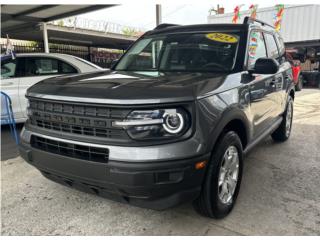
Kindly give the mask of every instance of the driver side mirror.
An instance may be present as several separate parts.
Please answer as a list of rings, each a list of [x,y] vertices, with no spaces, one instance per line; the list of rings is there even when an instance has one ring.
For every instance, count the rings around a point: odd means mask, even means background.
[[[278,72],[279,68],[279,64],[277,60],[270,58],[260,58],[255,62],[254,69],[250,70],[249,72],[252,74],[274,74]]]

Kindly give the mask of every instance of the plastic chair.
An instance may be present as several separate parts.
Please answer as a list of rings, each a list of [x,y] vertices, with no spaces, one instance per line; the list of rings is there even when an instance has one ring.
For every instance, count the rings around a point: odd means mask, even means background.
[[[12,109],[12,105],[10,97],[5,93],[1,91],[1,125],[9,125],[10,127],[10,131],[12,135],[15,140],[16,144],[19,144],[19,137],[17,133],[16,127],[16,123],[14,117]]]

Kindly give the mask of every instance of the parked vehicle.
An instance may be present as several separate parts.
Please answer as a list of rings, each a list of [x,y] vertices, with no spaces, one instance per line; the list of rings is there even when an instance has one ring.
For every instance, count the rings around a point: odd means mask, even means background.
[[[301,91],[303,87],[303,76],[301,73],[301,67],[300,60],[294,59],[290,53],[288,52],[287,51],[286,57],[289,63],[291,64],[293,76],[293,81],[295,85],[295,90],[297,91]]]
[[[294,87],[291,67],[285,58],[285,50],[282,38],[270,25],[246,17],[244,24],[210,24],[183,26],[164,24],[146,33],[129,49],[109,72],[101,72],[48,79],[36,84],[27,91],[29,102],[29,117],[21,136],[20,154],[25,160],[40,170],[44,176],[59,183],[123,202],[154,209],[164,209],[186,201],[194,201],[195,208],[199,213],[209,217],[221,218],[230,213],[238,196],[243,170],[243,156],[264,138],[270,134],[275,141],[286,141],[290,136],[293,112]]]
[[[40,53],[27,53],[25,54],[16,54],[16,58],[13,60],[11,56],[1,57],[1,89],[11,98],[13,111],[16,122],[24,122],[27,118],[26,110],[27,104],[27,100],[25,97],[26,89],[38,82],[47,78],[64,74],[74,74],[97,71],[98,71],[103,69],[83,59],[74,56],[63,54],[58,54],[50,53],[52,54]]]

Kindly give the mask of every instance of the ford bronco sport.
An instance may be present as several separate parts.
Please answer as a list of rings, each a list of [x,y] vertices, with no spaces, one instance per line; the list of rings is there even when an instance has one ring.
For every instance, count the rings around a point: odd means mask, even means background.
[[[163,24],[148,32],[135,42],[115,65],[108,71],[57,77],[42,81],[28,89],[26,96],[28,100],[28,120],[22,133],[20,151],[23,158],[38,169],[46,177],[59,183],[119,201],[153,209],[164,209],[186,201],[193,201],[195,209],[201,214],[209,217],[222,218],[232,210],[238,194],[243,170],[243,155],[261,140],[270,134],[275,141],[285,141],[290,137],[293,109],[294,89],[291,66],[286,60],[283,40],[272,27],[263,22],[246,18],[243,24],[209,24],[185,26]]]

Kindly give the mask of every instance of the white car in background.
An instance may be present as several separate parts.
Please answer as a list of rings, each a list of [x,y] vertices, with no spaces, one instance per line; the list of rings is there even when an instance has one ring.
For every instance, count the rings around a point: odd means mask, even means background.
[[[65,74],[73,74],[100,71],[104,70],[104,69],[81,58],[66,54],[46,53],[25,53],[16,55],[15,59],[9,58],[1,58],[1,91],[5,92],[11,99],[13,112],[16,122],[24,122],[27,118],[26,108],[27,106],[27,100],[25,97],[26,90],[31,86],[42,80],[52,77]]]

